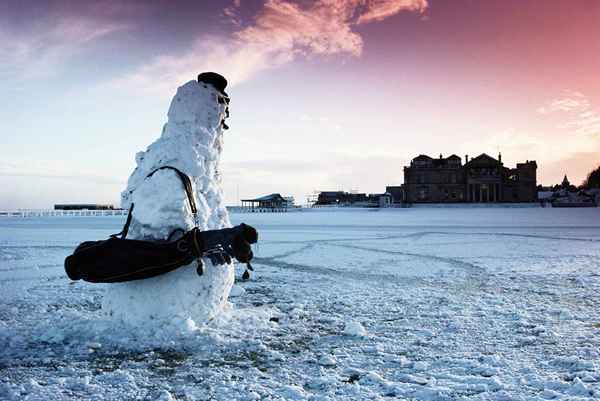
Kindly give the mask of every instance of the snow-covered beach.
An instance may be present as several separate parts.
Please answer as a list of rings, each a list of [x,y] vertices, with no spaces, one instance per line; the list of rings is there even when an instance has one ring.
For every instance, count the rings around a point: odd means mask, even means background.
[[[62,261],[80,241],[104,238],[120,230],[124,217],[92,217],[0,218],[0,399],[33,399],[56,400],[79,399],[191,399],[238,400],[264,399],[321,400],[398,399],[443,400],[600,399],[600,209],[490,208],[414,208],[391,210],[318,210],[281,214],[231,214],[232,224],[247,222],[260,231],[253,279],[233,286],[229,312],[207,326],[196,326],[174,321],[173,331],[151,333],[122,326],[103,318],[100,306],[105,286],[67,280]]]

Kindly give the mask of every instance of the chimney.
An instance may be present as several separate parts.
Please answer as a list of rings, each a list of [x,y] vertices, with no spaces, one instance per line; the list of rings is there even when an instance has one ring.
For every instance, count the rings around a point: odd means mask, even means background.
[[[443,159],[443,157],[441,153],[440,154],[439,158],[442,159]]]
[[[469,161],[469,156],[468,155],[469,154],[465,155],[465,163],[466,165]]]
[[[502,156],[500,152],[498,155],[498,160],[501,164],[502,160]]]

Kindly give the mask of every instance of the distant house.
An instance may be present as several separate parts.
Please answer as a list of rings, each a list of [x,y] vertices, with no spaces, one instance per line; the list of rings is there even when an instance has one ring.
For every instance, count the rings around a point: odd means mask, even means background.
[[[395,204],[398,204],[404,202],[405,197],[404,192],[404,187],[405,186],[402,185],[398,186],[386,186],[386,193],[390,195],[391,197],[391,202]]]
[[[113,210],[116,208],[112,205],[106,204],[54,204],[54,210]]]
[[[317,202],[316,200],[315,205],[321,206],[322,205],[336,205],[342,203],[346,197],[347,193],[340,191],[323,191],[318,194]]]
[[[285,198],[278,193],[274,193],[253,199],[242,199],[242,208],[251,209],[251,210],[258,209],[278,210],[283,209],[287,209],[290,204],[290,198]],[[292,205],[293,203],[293,197],[292,199]]]
[[[561,189],[553,193],[551,200],[552,207],[594,207],[598,206],[596,200],[595,194],[589,192],[584,190],[574,191],[572,192],[567,189]]]
[[[561,184],[550,188],[538,188],[538,198],[542,206],[552,205],[554,207],[593,207],[600,206],[600,189],[578,189],[570,183],[566,175],[565,175]],[[544,189],[544,191],[539,191],[539,189]]]
[[[286,196],[288,197],[284,197],[285,202],[284,203],[284,207],[287,208],[294,208],[295,206],[295,200],[293,196]]]
[[[393,202],[393,198],[391,194],[390,193],[386,191],[385,193],[379,194],[369,194],[369,196],[370,204],[382,208],[390,207],[391,206]]]
[[[388,207],[392,202],[392,195],[388,192],[381,194],[352,193],[342,191],[324,191],[319,193],[315,206],[342,206],[365,207]]]
[[[402,201],[410,203],[453,203],[462,202],[479,203],[502,202],[537,202],[536,172],[537,166],[535,160],[517,164],[516,168],[508,168],[503,165],[501,155],[496,159],[486,154],[482,154],[470,160],[466,155],[464,166],[461,162],[461,158],[455,155],[447,157],[432,158],[426,155],[420,155],[413,159],[410,165],[404,168],[404,186],[395,192],[403,196]]]
[[[594,197],[595,202],[598,207],[600,207],[600,188],[591,188],[593,189],[588,189],[586,192],[592,196]]]
[[[316,204],[318,206],[332,205],[336,205],[341,206],[346,205],[346,206],[362,202],[368,202],[368,198],[367,194],[363,193],[352,193],[341,191],[324,191],[319,193]]]

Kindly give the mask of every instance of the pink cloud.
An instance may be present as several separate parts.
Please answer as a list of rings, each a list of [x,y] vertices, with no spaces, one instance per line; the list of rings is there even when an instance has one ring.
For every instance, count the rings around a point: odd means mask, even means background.
[[[574,91],[564,91],[563,97],[551,101],[546,105],[538,109],[538,113],[546,115],[551,114],[556,114],[562,117],[559,128],[568,130],[577,135],[583,135],[594,136],[600,138],[600,111],[593,106],[587,96],[580,92]]]
[[[281,0],[269,0],[265,5],[261,13],[257,16],[253,25],[235,33],[235,37],[243,44],[250,44],[258,47],[267,52],[308,52],[319,54],[349,53],[355,55],[359,55],[362,48],[362,38],[356,33],[352,32],[351,26],[348,20],[352,9],[343,1],[344,6],[331,2],[318,1],[309,8],[305,9],[296,4]]]
[[[361,15],[359,17],[357,21],[358,24],[368,23],[376,21],[380,21],[396,14],[402,11],[410,11],[422,13],[427,9],[428,5],[427,0],[398,0],[394,1],[378,0],[368,0],[363,2],[366,4],[366,11]]]
[[[300,56],[308,57],[314,55],[328,56],[337,55],[361,56],[364,39],[353,29],[358,25],[382,20],[403,11],[422,12],[427,8],[427,0],[317,0],[307,4],[284,0],[267,0],[263,7],[248,26],[242,27],[238,14],[241,3],[236,1],[224,10],[224,14],[237,29],[229,38],[201,36],[182,54],[163,55],[113,83],[119,87],[145,88],[150,90],[171,93],[174,86],[192,78],[201,70],[216,70],[226,75],[232,84],[239,83],[264,70],[274,68],[293,61]]]
[[[427,8],[427,0],[318,0],[305,7],[288,0],[267,0],[261,12],[256,16],[253,24],[234,33],[234,37],[242,44],[257,46],[267,51],[286,51],[303,53],[326,54],[346,53],[356,56],[361,54],[363,44],[362,37],[352,29],[357,25],[382,20],[403,11],[422,12]]]
[[[233,25],[237,27],[241,27],[242,23],[239,14],[239,10],[241,6],[241,0],[234,0],[232,4],[228,6],[223,9],[223,14],[229,21]]]

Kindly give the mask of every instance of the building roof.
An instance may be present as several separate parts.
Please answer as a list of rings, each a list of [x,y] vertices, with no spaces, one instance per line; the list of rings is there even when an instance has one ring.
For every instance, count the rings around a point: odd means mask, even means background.
[[[412,159],[411,163],[411,167],[413,162],[426,162],[427,166],[435,167],[436,168],[442,166],[447,166],[456,167],[458,163],[449,163],[450,160],[454,161],[458,160],[460,166],[461,158],[454,154],[448,157],[444,158],[441,153],[439,158],[433,158],[429,156],[422,154]]]
[[[482,153],[482,154],[476,157],[471,159],[468,163],[465,164],[465,166],[473,167],[478,166],[495,166],[499,164],[500,162],[496,159],[484,153]]]
[[[524,163],[517,163],[517,168],[519,168],[521,166],[532,166],[532,165],[536,167],[537,169],[537,164],[535,160],[528,160]]]
[[[242,199],[242,201],[247,202],[254,202],[275,201],[285,201],[285,197],[284,199],[279,193],[274,193],[272,194],[266,195],[258,198],[252,199]]]

